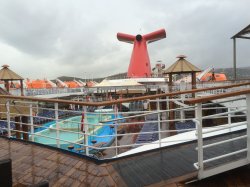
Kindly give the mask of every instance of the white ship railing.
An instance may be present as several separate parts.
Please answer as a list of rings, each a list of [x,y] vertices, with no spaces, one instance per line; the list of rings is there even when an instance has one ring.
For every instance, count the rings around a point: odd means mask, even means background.
[[[169,92],[170,88],[167,84],[167,82],[163,82],[165,83],[158,84],[154,84],[148,83],[144,85],[138,86],[125,86],[103,87],[94,87],[86,88],[88,87],[70,88],[61,88],[57,87],[53,88],[31,89],[25,88],[24,91],[24,96],[28,96],[51,95],[52,94],[75,93],[81,93],[85,94],[89,92],[93,93],[97,93],[110,91],[114,92],[117,90],[124,90],[129,89],[142,90],[146,91],[148,89],[155,91],[159,89],[164,91],[165,92]],[[196,87],[196,88],[200,89],[205,88],[210,88],[218,86],[224,86],[241,83],[246,83],[249,81],[243,80],[239,80],[237,81],[224,81],[218,82],[214,81],[206,82],[197,82]],[[190,83],[180,82],[182,83],[174,84],[171,89],[173,91],[188,90],[192,89],[192,87],[191,83]],[[10,93],[17,96],[22,94],[20,89],[10,89]],[[217,90],[207,91],[206,93],[214,94],[223,93],[224,89],[218,90],[220,89],[215,89]]]
[[[210,96],[205,100],[197,98],[193,101],[181,96],[195,91],[185,91],[173,93],[160,94],[103,102],[98,103],[38,98],[29,97],[1,96],[0,109],[0,122],[8,124],[1,128],[3,136],[35,142],[37,137],[42,137],[54,140],[56,142],[53,146],[77,153],[101,159],[108,159],[117,157],[125,150],[131,150],[146,145],[151,145],[159,148],[163,147],[167,143],[177,144],[181,142],[194,141],[194,138],[186,137],[175,140],[168,140],[167,137],[177,133],[192,131],[197,130],[197,135],[198,145],[197,149],[198,153],[198,162],[193,165],[199,170],[199,179],[204,178],[212,175],[215,170],[207,170],[204,166],[206,163],[243,152],[247,152],[247,157],[240,162],[234,162],[230,165],[226,164],[225,167],[218,167],[218,171],[227,170],[243,164],[249,163],[250,147],[250,135],[249,131],[250,117],[250,90],[246,89],[239,91],[227,93],[230,88],[237,87],[236,85],[223,88],[226,93],[219,94],[214,96]],[[217,145],[232,141],[236,141],[247,138],[247,148],[213,158],[204,159],[203,154],[203,150]],[[206,135],[213,132],[218,132],[224,129],[230,130],[236,127],[241,127],[247,124],[247,134],[240,137],[230,139],[208,145],[203,145],[203,140]],[[95,114],[99,115],[98,122],[94,125],[100,128],[105,126],[112,130],[112,134],[97,134],[97,130],[92,128],[93,124],[85,121],[84,124],[84,130],[80,131],[81,125],[81,121],[73,121],[67,117],[83,115],[82,113],[91,115]],[[245,106],[231,107],[226,107],[222,105],[227,101],[216,101],[221,98],[228,98],[230,102],[234,99],[237,100],[238,98],[229,98],[234,96],[243,96],[240,100],[246,100]],[[203,126],[204,120],[212,120],[223,119],[224,123],[220,125],[217,129],[211,128],[204,131]],[[136,137],[156,133],[159,141],[152,141],[141,143],[135,143]],[[174,122],[182,122],[188,120],[193,120],[197,126],[192,128],[174,129]],[[119,103],[130,103],[136,106],[134,111],[126,112],[116,112],[119,107]],[[110,145],[105,147],[97,146],[98,142],[93,142],[99,138],[105,138],[114,139]],[[157,128],[153,131],[141,132],[140,128],[148,123],[152,123],[157,124]],[[41,133],[35,132],[37,128],[42,128],[56,133],[54,137]],[[78,141],[69,140],[62,137],[66,132],[77,135]],[[101,113],[91,111],[91,107],[100,108],[106,106],[113,106],[113,110],[100,110]],[[61,126],[62,123],[67,124],[67,122],[75,124],[77,131]],[[116,118],[106,120],[101,118],[102,114],[111,114]],[[70,105],[78,105],[80,110],[69,110],[64,108]],[[237,118],[248,119],[245,121],[233,124],[232,120]],[[38,116],[37,113],[47,111],[52,116]],[[41,126],[48,121],[52,121],[56,124],[53,126]],[[204,115],[203,113],[210,110],[217,112],[212,115]],[[187,112],[195,113],[195,117],[184,117]],[[169,112],[175,112],[175,118],[169,119]],[[171,102],[175,102],[176,106],[174,109],[169,108]],[[215,100],[217,105],[212,105],[205,102]],[[200,93],[208,90],[201,89],[194,92]],[[150,116],[155,115],[154,119],[144,120]],[[22,115],[26,120],[17,121]],[[166,105],[165,109],[161,109],[163,105]],[[108,152],[104,156],[102,152]],[[197,103],[195,107],[192,103]],[[125,129],[125,132],[119,131]],[[221,89],[219,88],[210,88],[213,89]],[[143,105],[144,102],[148,105]],[[120,141],[123,139],[127,141]]]
[[[212,176],[241,166],[246,165],[250,163],[250,104],[250,94],[248,91],[242,92],[233,92],[236,94],[230,95],[230,93],[224,94],[225,97],[237,96],[241,96],[243,94],[247,96],[240,99],[246,99],[246,107],[240,105],[239,108],[232,109],[228,108],[229,111],[218,114],[207,116],[204,117],[202,113],[203,109],[202,102],[205,102],[207,100],[198,99],[192,103],[196,103],[196,119],[192,120],[196,122],[197,132],[196,131],[198,145],[196,149],[198,152],[198,162],[194,164],[195,168],[199,171],[198,178],[200,179]],[[246,148],[241,149],[231,152],[210,158],[204,159],[204,150],[208,148],[214,147],[225,143],[234,142],[242,139],[246,139]],[[242,135],[237,137],[231,137],[231,138],[204,145],[203,139],[205,138],[206,134],[217,132],[221,131],[226,130],[227,133],[232,131],[232,129],[246,129],[246,135]],[[228,122],[225,126],[220,126],[217,128],[208,129],[204,130],[203,127],[203,120],[212,117],[225,116],[226,114],[228,117]],[[234,155],[238,155],[245,152],[247,154],[241,158],[237,160],[233,160],[230,162],[215,166],[213,168],[205,167],[204,165],[211,162],[219,160],[223,158],[227,158]],[[246,114],[246,121],[241,122],[237,123],[231,123],[232,116],[236,113],[241,113]],[[215,96],[212,98],[216,99]],[[230,102],[233,100],[229,101]]]
[[[24,95],[27,96],[32,96],[45,95],[56,94],[71,93],[75,93],[79,92],[83,93],[83,94],[87,92],[88,89],[84,87],[80,87],[78,88],[51,88],[35,89],[29,89],[25,88],[24,91]],[[15,96],[21,95],[21,90],[19,89],[11,89],[10,92],[13,95],[17,95]]]

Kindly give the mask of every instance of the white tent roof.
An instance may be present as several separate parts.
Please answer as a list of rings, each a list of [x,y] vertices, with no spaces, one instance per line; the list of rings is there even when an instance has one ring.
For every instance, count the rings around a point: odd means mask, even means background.
[[[112,87],[127,86],[141,86],[143,85],[134,80],[130,79],[125,79],[109,80],[105,80],[107,79],[104,80],[100,83],[94,86],[97,87]]]

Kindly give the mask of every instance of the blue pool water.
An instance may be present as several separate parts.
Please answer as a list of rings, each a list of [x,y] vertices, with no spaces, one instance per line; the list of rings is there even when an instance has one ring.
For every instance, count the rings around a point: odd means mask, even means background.
[[[109,135],[113,135],[114,133],[114,128],[110,128],[110,126],[109,125],[105,126],[99,126],[99,121],[109,120],[110,119],[114,119],[114,114],[102,114],[96,113],[98,114],[92,113],[94,114],[87,114],[86,116],[85,123],[88,123],[90,136],[89,136],[88,140],[88,144],[92,146],[92,140],[98,141],[95,143],[105,142],[103,143],[109,144],[113,141],[114,137],[115,136],[101,137],[96,137],[90,135],[95,135],[102,136]],[[83,134],[79,133],[72,133],[75,132],[80,132],[80,128],[81,116],[76,116],[66,119],[68,121],[62,120],[61,119],[58,123],[59,127],[66,130],[73,131],[74,132],[70,132],[60,131],[59,135],[60,139],[59,144],[60,144],[60,148],[65,149],[67,149],[69,144],[72,144],[66,141],[69,141],[75,143],[79,143],[84,142],[84,138]],[[56,138],[56,130],[50,128],[55,128],[56,126],[55,120],[47,123],[43,125],[43,127],[38,128],[35,130],[35,134],[36,134],[34,138],[35,142],[36,142],[52,146],[57,146],[56,141],[54,138]],[[82,146],[75,146],[76,148],[80,148]],[[48,138],[48,137],[52,137],[52,138]],[[108,124],[110,123],[105,123]],[[42,136],[47,136],[45,137]],[[67,140],[65,141],[62,140]]]

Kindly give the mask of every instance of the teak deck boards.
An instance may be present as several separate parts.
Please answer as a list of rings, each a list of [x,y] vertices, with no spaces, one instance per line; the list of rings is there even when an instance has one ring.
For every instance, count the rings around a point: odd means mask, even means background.
[[[112,165],[124,180],[128,186],[133,186],[137,184],[141,184],[142,186],[154,184],[158,183],[161,181],[167,181],[178,177],[185,176],[196,171],[193,165],[197,161],[198,155],[195,149],[197,142],[191,142],[183,145],[174,146],[167,148],[140,154],[126,158],[121,159],[117,161],[114,161]],[[246,148],[246,139],[242,139],[240,140],[226,143],[206,149],[204,151],[204,159],[212,158],[216,156],[230,152],[235,151]],[[246,156],[246,153],[242,153],[237,155],[228,157],[215,161],[205,164],[205,167],[208,168],[223,164],[229,162],[237,160]],[[238,132],[216,137],[204,140],[204,144],[212,143],[221,141],[226,139],[244,135],[247,133],[244,131],[240,131]]]
[[[33,185],[45,180],[49,180],[50,186],[118,186],[111,176],[106,167],[101,165],[97,165],[91,161],[75,156],[63,153],[56,150],[38,146],[33,144],[26,143],[13,140],[9,140],[4,138],[0,138],[0,159],[12,158],[12,168],[13,186],[17,186],[18,184],[29,185]],[[119,177],[117,173],[116,176]],[[119,179],[120,181],[123,179]]]
[[[176,186],[178,182],[182,182],[186,180],[195,179],[197,176],[197,171],[192,164],[197,161],[197,152],[195,149],[197,142],[192,142],[180,145],[129,156],[97,165],[92,161],[77,156],[64,153],[52,148],[48,148],[34,144],[13,140],[9,140],[5,138],[0,138],[0,159],[12,158],[12,166],[13,182],[14,186],[18,184],[30,185],[38,183],[45,180],[49,180],[50,186],[148,186],[168,186],[166,185]],[[216,176],[194,183],[186,185],[182,184],[178,184],[178,186],[204,186],[204,181],[216,187],[214,180],[219,186],[227,184],[229,186],[233,183],[229,181],[235,180],[242,184],[250,184],[249,178],[250,174],[250,166],[246,169],[242,169],[246,172],[237,178],[232,179],[224,173],[217,176],[226,175],[223,179]],[[220,155],[222,153],[226,153],[230,151],[235,151],[246,147],[246,139],[227,143],[212,147],[204,151],[204,155],[205,159]],[[217,165],[239,159],[247,155],[243,153],[237,155],[215,161],[205,165],[205,167],[213,167]],[[246,134],[245,130],[239,132],[204,140],[204,144],[215,142],[225,139],[240,136]],[[241,179],[244,176],[248,178]]]

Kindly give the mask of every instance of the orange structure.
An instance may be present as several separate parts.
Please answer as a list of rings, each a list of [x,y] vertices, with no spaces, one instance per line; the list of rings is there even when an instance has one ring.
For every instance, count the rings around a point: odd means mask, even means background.
[[[76,88],[81,87],[74,81],[64,81],[64,82],[67,86],[69,88]]]
[[[163,29],[144,35],[139,35],[141,34],[135,35],[137,36],[121,33],[117,33],[117,37],[119,41],[121,41],[134,44],[134,45],[131,58],[130,63],[128,70],[127,75],[130,78],[151,77],[151,68],[150,61],[147,49],[147,43],[150,43],[161,39],[166,37],[166,34],[165,29]]]
[[[200,81],[226,81],[227,79],[226,75],[222,73],[208,73],[206,74],[202,77]]]
[[[26,83],[26,87],[29,89],[41,89],[48,88],[52,88],[52,85],[46,80],[38,80],[40,79],[34,80],[30,80],[28,79]]]
[[[94,87],[97,83],[94,81],[88,81],[86,84],[87,87]]]

